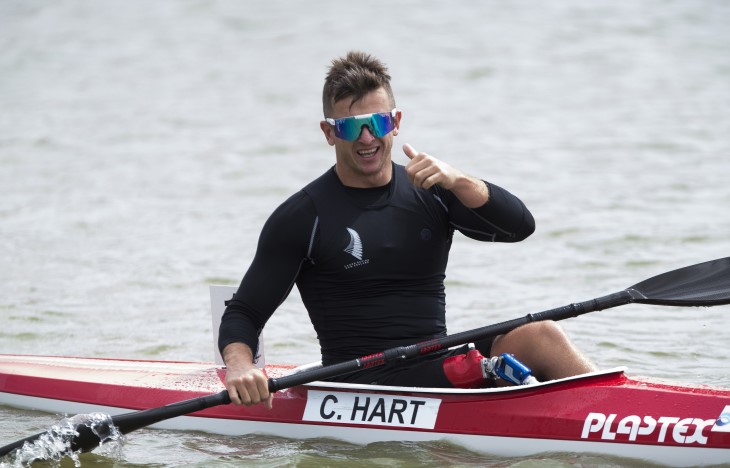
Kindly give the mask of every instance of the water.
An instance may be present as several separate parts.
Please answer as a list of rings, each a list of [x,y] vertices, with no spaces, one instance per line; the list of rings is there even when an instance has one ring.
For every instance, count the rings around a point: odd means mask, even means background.
[[[405,112],[398,140],[511,190],[525,201],[537,219],[537,233],[519,245],[486,245],[457,236],[447,274],[449,330],[456,332],[615,292],[653,275],[730,254],[730,39],[730,3],[713,1],[597,1],[559,0],[538,5],[533,2],[306,2],[160,1],[54,2],[7,0],[0,4],[0,179],[0,352],[177,360],[212,359],[207,287],[212,283],[237,284],[252,258],[262,223],[278,203],[329,167],[335,160],[319,129],[321,84],[329,60],[354,47],[374,53],[390,66],[398,104]],[[80,456],[83,466],[315,466],[349,464],[357,466],[540,466],[625,465],[628,461],[561,454],[525,459],[495,459],[443,444],[378,444],[364,447],[328,440],[298,441],[258,436],[236,438],[143,429],[130,435],[120,460],[95,453]],[[729,307],[686,309],[630,305],[561,322],[575,341],[600,367],[627,365],[633,373],[693,383],[728,385]],[[267,358],[273,362],[307,363],[318,358],[316,339],[295,291],[267,326]],[[59,416],[0,407],[0,439],[4,444],[48,428]]]

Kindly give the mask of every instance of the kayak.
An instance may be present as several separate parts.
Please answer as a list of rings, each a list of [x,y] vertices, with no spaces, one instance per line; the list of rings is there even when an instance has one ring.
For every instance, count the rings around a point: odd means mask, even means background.
[[[266,364],[261,338],[257,363],[267,375],[269,391],[275,392],[273,409],[233,406],[224,387],[225,369],[216,347],[218,324],[235,287],[215,285],[210,288],[214,355],[214,362],[186,362],[43,356],[0,355],[0,405],[82,416],[64,434],[59,455],[91,450],[107,439],[106,432],[124,434],[146,426],[178,430],[194,430],[233,436],[258,433],[291,438],[333,438],[361,444],[392,441],[447,441],[475,451],[506,457],[526,457],[548,452],[591,453],[626,457],[676,466],[730,464],[730,388],[682,385],[626,375],[622,367],[541,383],[486,389],[451,389],[380,386],[326,382],[331,377],[360,369],[366,369],[507,333],[520,326],[540,320],[560,320],[632,303],[686,307],[730,304],[730,256],[660,274],[613,294],[528,315],[524,317],[395,348],[329,366],[300,366]],[[12,453],[30,443],[45,443],[51,432],[28,437],[0,447],[0,456]]]
[[[730,388],[682,385],[626,375],[625,368],[618,368],[527,386],[485,389],[444,389],[379,386],[325,382],[314,382],[275,392],[273,408],[221,405],[156,423],[153,427],[177,430],[192,430],[233,436],[256,433],[293,438],[333,438],[361,444],[383,441],[447,441],[478,452],[507,457],[533,456],[545,452],[593,453],[634,458],[674,466],[730,463]],[[213,362],[180,362],[44,356],[0,355],[0,404],[18,408],[70,414],[99,412],[114,415],[161,406],[224,391],[225,367]],[[269,378],[278,378],[301,370],[291,365],[268,365],[264,369]]]

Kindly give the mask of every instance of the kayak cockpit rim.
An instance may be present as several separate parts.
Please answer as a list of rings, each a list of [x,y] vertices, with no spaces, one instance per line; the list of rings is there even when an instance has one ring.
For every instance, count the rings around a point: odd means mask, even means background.
[[[499,387],[469,389],[433,387],[409,387],[368,384],[363,384],[339,382],[317,381],[302,385],[306,387],[335,388],[346,390],[368,390],[393,392],[459,394],[469,394],[496,393],[543,388],[566,382],[588,380],[600,377],[611,377],[618,378],[624,375],[627,370],[625,366],[616,367],[549,381],[541,382],[531,385]],[[302,372],[320,366],[317,361],[294,368],[292,373]]]

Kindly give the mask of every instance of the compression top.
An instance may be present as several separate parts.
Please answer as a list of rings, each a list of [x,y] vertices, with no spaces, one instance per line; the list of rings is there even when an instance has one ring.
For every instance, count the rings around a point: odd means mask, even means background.
[[[489,201],[480,208],[468,209],[449,191],[436,185],[428,190],[417,189],[409,182],[404,167],[393,163],[393,178],[387,186],[370,189],[357,189],[343,186],[333,168],[292,196],[275,210],[263,227],[254,259],[223,315],[219,335],[220,350],[230,343],[241,341],[257,351],[258,337],[266,322],[296,284],[318,337],[324,366],[446,334],[444,281],[448,255],[455,229],[471,238],[484,241],[517,242],[534,232],[534,218],[518,198],[496,185],[488,183]]]

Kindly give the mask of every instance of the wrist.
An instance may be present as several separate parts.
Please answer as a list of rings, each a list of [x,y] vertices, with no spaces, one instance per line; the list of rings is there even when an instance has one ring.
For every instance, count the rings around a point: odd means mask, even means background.
[[[223,349],[222,357],[225,364],[228,369],[245,370],[256,366],[253,362],[253,354],[249,346],[242,343],[230,343]]]
[[[490,197],[490,193],[488,185],[485,181],[463,174],[456,178],[451,191],[460,200],[462,204],[468,208],[479,208],[488,202]]]

